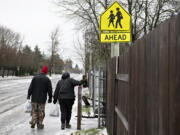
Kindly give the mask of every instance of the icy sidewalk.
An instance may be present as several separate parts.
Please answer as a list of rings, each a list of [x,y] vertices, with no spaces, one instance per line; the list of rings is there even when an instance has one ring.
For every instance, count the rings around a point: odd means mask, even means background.
[[[71,122],[70,122],[72,126],[71,129],[67,129],[63,130],[60,129],[61,125],[60,122],[60,118],[58,117],[53,117],[49,115],[50,112],[54,107],[56,105],[52,104],[47,104],[46,107],[46,116],[44,120],[44,124],[45,126],[43,130],[38,130],[37,128],[33,129],[30,128],[30,123],[29,125],[30,117],[31,118],[29,114],[24,113],[26,119],[25,122],[18,125],[16,125],[13,127],[13,131],[8,135],[75,135],[75,134],[77,131],[77,116],[76,118],[77,112],[77,101],[76,99],[74,106],[73,106]],[[97,128],[98,121],[96,117],[95,119],[90,119],[82,118],[82,124],[81,126],[82,130],[86,130],[94,128]],[[105,130],[101,130],[98,135],[107,135],[106,131]],[[29,118],[27,118],[27,114],[28,116]],[[83,135],[82,133],[81,135]]]

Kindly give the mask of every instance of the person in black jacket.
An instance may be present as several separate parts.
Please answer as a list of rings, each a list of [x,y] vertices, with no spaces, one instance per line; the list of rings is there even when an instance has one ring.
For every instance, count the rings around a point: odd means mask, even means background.
[[[31,96],[32,112],[31,110],[32,119],[30,123],[31,124],[31,128],[34,128],[36,124],[39,129],[44,129],[43,120],[45,116],[45,105],[47,98],[47,93],[49,97],[48,102],[49,103],[53,102],[52,101],[52,85],[50,80],[46,75],[48,72],[48,67],[46,66],[44,66],[41,71],[41,74],[38,75],[34,77],[33,78],[29,87],[28,92],[27,99],[30,99]]]
[[[54,100],[53,102],[55,105],[58,99],[60,104],[61,118],[61,129],[65,129],[65,127],[66,125],[66,128],[70,128],[72,126],[69,124],[70,122],[72,110],[72,107],[74,103],[75,97],[74,91],[74,87],[78,85],[81,85],[81,81],[73,80],[75,79],[70,78],[70,74],[68,72],[64,72],[66,73],[63,73],[62,78],[63,79],[59,80],[56,86],[56,88],[54,94]]]

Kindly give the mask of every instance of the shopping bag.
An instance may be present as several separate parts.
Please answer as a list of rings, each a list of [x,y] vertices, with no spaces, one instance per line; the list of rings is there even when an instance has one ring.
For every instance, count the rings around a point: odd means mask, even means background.
[[[53,105],[50,111],[50,114],[49,115],[53,117],[59,117],[59,108],[58,104],[54,105]]]
[[[25,104],[25,112],[27,113],[31,113],[32,108],[31,103],[30,99],[29,101],[28,99]]]

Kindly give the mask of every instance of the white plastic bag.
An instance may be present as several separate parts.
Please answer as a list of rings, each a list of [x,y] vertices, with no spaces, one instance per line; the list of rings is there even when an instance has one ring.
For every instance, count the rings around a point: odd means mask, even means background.
[[[49,115],[55,117],[59,117],[59,108],[58,104],[54,105],[52,107]]]
[[[30,99],[29,101],[28,99],[25,104],[25,112],[27,113],[31,113],[32,108],[31,103]]]

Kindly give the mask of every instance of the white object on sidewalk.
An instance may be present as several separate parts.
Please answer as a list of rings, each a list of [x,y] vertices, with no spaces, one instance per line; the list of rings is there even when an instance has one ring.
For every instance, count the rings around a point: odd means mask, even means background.
[[[25,112],[27,113],[31,113],[32,108],[31,103],[30,99],[29,101],[28,99],[25,104]]]
[[[55,117],[59,117],[59,108],[58,104],[54,105],[52,107],[49,115]]]

